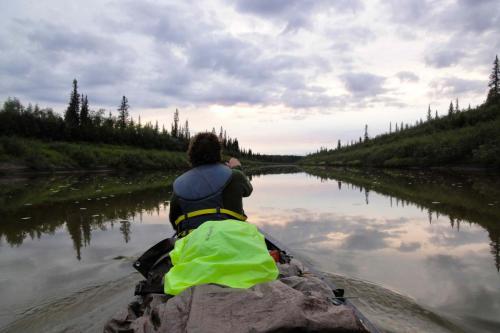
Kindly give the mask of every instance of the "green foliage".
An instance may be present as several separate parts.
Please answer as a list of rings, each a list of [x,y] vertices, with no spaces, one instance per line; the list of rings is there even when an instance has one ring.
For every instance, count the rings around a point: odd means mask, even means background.
[[[26,142],[13,137],[2,137],[0,140],[0,144],[2,147],[5,153],[11,155],[25,155],[28,150],[28,146],[24,143]]]
[[[124,97],[123,95],[122,100],[120,106],[118,109],[119,114],[118,115],[118,125],[121,129],[125,129],[127,127],[129,120],[129,115],[128,108],[129,110],[128,100],[125,95]]]
[[[151,121],[142,126],[140,116],[137,125],[129,116],[129,106],[127,96],[122,96],[117,118],[110,113],[107,117],[103,109],[96,111],[90,109],[87,95],[78,93],[78,83],[75,78],[69,102],[63,118],[49,108],[41,109],[36,105],[25,108],[17,98],[8,98],[0,111],[0,135],[9,136],[16,136],[55,141],[80,142],[86,142],[98,144],[129,145],[149,149],[157,149],[173,151],[186,151],[191,137],[188,120],[184,121],[184,126],[180,125],[179,112],[176,108],[170,135],[163,126],[161,131],[157,121],[154,127]],[[222,127],[219,136],[225,154],[232,156],[270,162],[289,163],[298,160],[297,156],[283,156],[254,154],[251,150],[242,149],[237,139],[228,137]],[[99,162],[99,156],[83,151],[75,151],[68,155],[79,167],[94,168]],[[155,169],[160,162],[156,159],[147,159],[141,162],[133,160],[137,157],[133,156],[122,156],[118,159],[126,165],[122,167],[112,164],[116,168],[129,168],[134,164],[147,168]],[[36,162],[34,158],[30,165],[36,166]],[[42,164],[47,168],[49,164]]]
[[[492,71],[489,78],[490,79],[488,85],[490,89],[488,93],[487,99],[487,103],[496,103],[500,102],[500,66],[498,56],[496,56],[493,65]]]
[[[84,143],[52,142],[44,142],[39,140],[14,137],[0,137],[0,149],[3,153],[4,159],[14,163],[18,166],[37,171],[71,170],[94,169],[106,169],[129,170],[135,171],[140,170],[175,170],[187,168],[188,164],[185,153],[159,150],[148,150],[124,146],[108,145],[99,145]]]
[[[393,133],[382,135],[364,142],[334,150],[327,150],[307,156],[301,163],[305,164],[356,165],[388,167],[426,167],[450,165],[464,165],[498,168],[500,133],[500,104],[486,104],[470,111],[454,112],[445,117],[430,120],[417,126]]]
[[[79,117],[80,109],[80,96],[78,92],[78,87],[76,78],[73,81],[73,89],[71,93],[70,101],[64,117],[65,122],[68,135],[73,135],[74,132],[78,127],[80,123],[80,115]]]

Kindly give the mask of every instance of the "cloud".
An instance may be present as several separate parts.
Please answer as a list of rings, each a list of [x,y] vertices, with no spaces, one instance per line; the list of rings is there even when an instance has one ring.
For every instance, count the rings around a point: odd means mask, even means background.
[[[477,80],[465,79],[454,77],[446,77],[431,81],[429,85],[432,90],[433,94],[437,96],[445,96],[454,98],[454,97],[471,94],[484,94],[486,90],[486,82],[482,80]]]
[[[15,41],[9,43],[9,47],[0,57],[0,74],[7,79],[0,84],[0,93],[22,97],[39,102],[54,103],[66,103],[73,78],[78,79],[91,90],[102,92],[98,88],[104,86],[115,86],[132,78],[130,68],[133,64],[135,55],[133,51],[111,38],[105,37],[83,30],[75,29],[62,25],[58,25],[41,20],[14,19],[7,28],[10,32],[16,31]],[[97,96],[94,100],[109,102],[117,96],[111,95],[107,98]]]
[[[460,50],[446,49],[440,49],[438,50],[429,50],[425,57],[425,61],[427,65],[432,66],[438,68],[448,67],[456,64],[465,56],[464,52]]]
[[[456,32],[457,31],[468,34],[481,34],[489,30],[499,30],[500,16],[500,5],[498,1],[494,0],[457,0],[456,2],[452,3],[445,7],[439,12],[436,23],[443,30]]]
[[[121,96],[126,95],[135,109],[175,106],[203,109],[215,104],[227,106],[248,106],[288,115],[288,119],[303,119],[307,116],[374,107],[400,108],[409,106],[401,102],[403,85],[392,86],[392,71],[385,58],[378,58],[381,46],[401,42],[388,32],[408,27],[418,35],[425,33],[428,38],[409,42],[411,50],[423,55],[420,62],[428,65],[426,75],[405,71],[394,74],[402,82],[423,81],[435,74],[436,69],[454,65],[458,69],[478,67],[477,63],[483,63],[489,68],[493,56],[500,46],[498,35],[498,13],[491,9],[499,5],[494,1],[484,0],[479,2],[458,0],[455,7],[432,1],[390,1],[387,5],[365,6],[363,1],[335,0],[276,0],[234,1],[218,0],[205,2],[187,1],[116,1],[107,3],[91,0],[91,5],[81,10],[63,1],[53,0],[52,7],[66,15],[55,17],[52,9],[31,6],[22,2],[10,3],[0,15],[0,97],[17,96],[25,101],[66,104],[73,77],[78,78],[82,92],[87,94],[94,107],[110,107],[114,109]],[[449,82],[439,78],[432,87],[428,81],[415,86],[411,93],[425,95],[421,88],[425,86],[452,94],[462,91],[483,91],[476,82]],[[266,112],[255,112],[256,122],[262,122]],[[401,68],[416,68],[401,57]],[[404,100],[409,104],[419,96],[409,96]]]
[[[423,20],[429,13],[432,7],[430,5],[429,1],[425,0],[409,0],[405,1],[395,0],[389,0],[384,2],[384,5],[388,7],[391,18],[396,22],[406,25],[412,24],[416,24]]]
[[[313,88],[308,90],[306,89],[305,91],[291,90],[287,91],[283,94],[281,99],[285,105],[290,107],[300,109],[315,108],[328,107],[337,105],[343,105],[345,102],[345,98],[328,95],[325,93],[315,93]]]
[[[385,82],[385,78],[384,77],[368,73],[344,73],[340,78],[349,92],[356,97],[370,97],[378,95],[384,92],[385,90],[383,86]]]
[[[36,22],[27,20],[16,20],[18,27],[22,26],[27,28],[26,38],[38,49],[55,53],[59,52],[63,52],[67,54],[76,53],[82,55],[99,53],[100,55],[104,55],[109,52],[118,47],[118,43],[113,39],[100,36],[96,34],[83,31],[76,31],[67,27],[43,21]]]
[[[498,30],[498,24],[500,21],[500,6],[497,0],[468,0],[446,1],[436,2],[428,0],[410,0],[406,1],[390,0],[385,2],[385,6],[389,9],[390,16],[393,22],[403,26],[416,26],[421,30],[425,30],[437,32],[441,31],[446,32],[472,34],[480,34],[490,30]]]
[[[328,71],[330,64],[319,56],[304,57],[299,54],[271,52],[269,46],[274,43],[274,38],[266,38],[258,40],[238,36],[229,32],[221,22],[212,19],[198,8],[191,9],[181,4],[160,5],[149,2],[138,7],[135,2],[128,2],[123,9],[126,16],[122,24],[116,24],[116,29],[120,29],[125,25],[134,25],[134,31],[155,41],[155,56],[152,61],[155,68],[159,68],[147,83],[151,89],[169,99],[172,103],[219,104],[228,106],[238,104],[262,105],[269,104],[308,108],[318,106],[332,105],[333,99],[324,95],[323,91],[311,89],[306,85],[307,78],[311,73]],[[262,13],[278,11],[284,4],[256,4],[251,9]],[[171,33],[171,29],[183,31]],[[157,16],[161,19],[148,19]],[[171,48],[175,45],[175,53]]]
[[[419,80],[419,76],[412,72],[408,71],[401,71],[396,74],[396,77],[402,82],[418,82]]]
[[[280,21],[286,23],[285,32],[294,32],[301,28],[309,28],[311,25],[311,21],[318,12],[325,12],[332,10],[341,13],[354,13],[364,9],[363,1],[357,0],[255,0],[251,1],[241,0],[237,0],[235,6],[236,10],[242,13],[250,14],[258,16],[262,18]]]
[[[404,39],[412,39],[419,40],[417,36],[425,37],[427,50],[424,55],[424,61],[429,66],[440,68],[464,64],[477,66],[484,63],[484,58],[487,53],[490,57],[498,51],[500,28],[500,2],[493,0],[482,0],[478,1],[470,0],[443,1],[417,0],[400,1],[391,0],[384,3],[388,9],[389,19],[394,25],[389,25]]]

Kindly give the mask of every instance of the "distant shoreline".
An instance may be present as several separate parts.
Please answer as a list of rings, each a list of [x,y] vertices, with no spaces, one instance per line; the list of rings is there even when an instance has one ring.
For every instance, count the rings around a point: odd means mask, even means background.
[[[495,174],[500,173],[500,169],[492,167],[458,165],[456,166],[430,166],[426,167],[420,166],[397,166],[392,167],[376,166],[343,165],[335,164],[309,164],[299,164],[299,167],[307,169],[308,168],[328,168],[339,169],[374,170],[397,170],[420,171],[444,171],[457,172],[480,173],[491,173]]]

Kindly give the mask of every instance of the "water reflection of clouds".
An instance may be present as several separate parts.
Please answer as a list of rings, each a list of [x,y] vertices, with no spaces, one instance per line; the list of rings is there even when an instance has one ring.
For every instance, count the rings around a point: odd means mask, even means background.
[[[468,297],[480,297],[485,291],[470,286],[471,279],[483,276],[484,264],[488,262],[486,234],[480,227],[474,227],[462,232],[452,229],[446,220],[429,225],[424,215],[420,220],[402,217],[389,219],[371,218],[364,216],[348,216],[331,213],[316,213],[303,209],[291,211],[273,211],[272,215],[265,214],[253,215],[252,222],[257,221],[258,226],[292,248],[309,257],[321,269],[350,276],[356,276],[372,281],[378,281],[395,289],[408,291],[419,300],[433,298],[427,304],[443,308],[451,304],[466,302]],[[493,309],[499,307],[500,299],[492,302]],[[485,310],[486,317],[491,314],[491,309]],[[442,254],[453,250],[453,256]],[[470,310],[467,304],[461,311]],[[499,291],[490,290],[494,295]],[[491,281],[490,286],[495,285],[495,281]],[[457,248],[458,244],[464,248]]]
[[[390,240],[405,232],[398,229],[402,220],[398,220],[399,223],[392,225],[388,225],[379,219],[362,216],[350,216],[340,215],[333,213],[319,213],[317,214],[302,208],[285,212],[283,211],[272,214],[253,214],[251,221],[266,231],[273,235],[282,235],[287,243],[300,244],[306,244],[311,243],[313,239],[315,243],[325,243],[322,245],[336,247],[345,249],[366,251],[387,248],[391,246]]]
[[[429,225],[424,215],[419,219],[402,217],[385,219],[381,218],[375,218],[359,215],[342,215],[324,212],[316,213],[303,208],[288,210],[274,209],[250,211],[250,221],[273,235],[281,235],[286,243],[309,245],[314,240],[314,246],[321,245],[329,249],[338,248],[347,250],[368,251],[390,249],[405,253],[418,251],[428,254],[436,253],[453,248],[457,251],[457,246],[463,246],[458,251],[473,250],[480,251],[488,248],[488,236],[480,226],[469,226],[467,231],[460,232],[451,228],[447,221],[435,221],[434,224]]]
[[[427,287],[434,295],[429,301],[430,303],[441,307],[447,311],[459,311],[465,313],[478,314],[481,318],[486,320],[497,321],[500,310],[500,290],[494,286],[498,284],[494,276],[487,277],[483,273],[484,267],[480,264],[485,261],[483,257],[475,253],[470,253],[465,257],[460,257],[454,254],[439,254],[427,257],[424,262],[427,269],[432,272],[434,281],[440,281],[440,283],[429,283]],[[482,276],[482,284],[474,283],[478,276]]]
[[[412,252],[417,250],[421,248],[421,246],[422,246],[420,242],[411,242],[407,243],[403,241],[403,243],[402,241],[398,250],[402,252]]]
[[[263,188],[255,187],[256,200],[252,202],[252,197],[246,205],[250,220],[267,232],[290,247],[292,251],[304,256],[321,270],[372,281],[408,294],[425,304],[454,313],[465,313],[494,321],[494,313],[500,313],[500,298],[496,270],[493,272],[490,250],[491,231],[478,224],[458,223],[458,219],[395,197],[379,194],[375,191],[360,191],[360,188],[343,183],[340,190],[335,181],[317,182],[309,190],[301,185],[301,192],[271,190],[263,183]],[[313,183],[314,179],[307,178],[298,181]],[[287,182],[292,180],[284,176],[281,181]],[[279,187],[278,176],[273,185]]]
[[[383,232],[373,229],[356,229],[349,235],[347,237],[341,246],[341,248],[348,250],[357,250],[366,251],[382,249],[390,247],[389,243],[387,241],[388,237],[389,238],[393,236],[388,232]]]
[[[489,240],[487,235],[481,227],[473,225],[468,225],[466,230],[459,231],[455,228],[450,228],[449,224],[444,224],[436,225],[436,224],[432,226],[432,234],[429,239],[430,242],[441,247],[451,248],[455,248],[459,246],[475,244],[481,246],[488,244]]]

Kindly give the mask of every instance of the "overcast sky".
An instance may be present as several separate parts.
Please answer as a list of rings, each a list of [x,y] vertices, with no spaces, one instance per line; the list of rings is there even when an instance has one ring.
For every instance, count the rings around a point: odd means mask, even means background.
[[[238,137],[240,145],[265,153],[308,153],[323,146],[334,147],[338,139],[345,141],[360,138],[367,123],[370,136],[389,130],[389,122],[413,122],[425,117],[428,105],[445,115],[450,100],[458,97],[461,106],[480,104],[486,97],[488,75],[495,55],[500,52],[500,0],[373,0],[306,0],[112,1],[93,0],[81,1],[14,1],[0,0],[0,101],[12,96],[63,112],[68,101],[73,78],[77,78],[81,92],[87,94],[91,108],[116,110],[123,94],[129,98],[132,117],[166,124],[169,129],[175,108],[179,109],[182,122],[188,118],[192,132],[224,126],[230,136]]]

